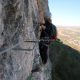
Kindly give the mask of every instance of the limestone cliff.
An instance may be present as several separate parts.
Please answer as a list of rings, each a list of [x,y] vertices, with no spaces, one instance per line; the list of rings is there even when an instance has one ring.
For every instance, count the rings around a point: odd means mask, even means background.
[[[50,14],[48,6],[48,1],[46,0],[0,0],[0,80],[28,80],[32,69],[35,65],[40,63],[39,61],[40,57],[39,54],[38,43],[26,42],[23,41],[30,40],[36,40],[38,37],[38,32],[39,24],[40,22],[44,22],[44,16],[47,17],[47,16],[50,17]],[[34,80],[48,80],[49,76],[47,79],[47,77],[43,78],[42,75],[40,78],[39,74],[40,75],[46,74],[43,72],[41,73],[37,73],[33,74],[33,76]],[[39,75],[36,77],[35,76],[35,75]],[[49,73],[46,75],[47,76]],[[37,62],[34,62],[35,61]]]

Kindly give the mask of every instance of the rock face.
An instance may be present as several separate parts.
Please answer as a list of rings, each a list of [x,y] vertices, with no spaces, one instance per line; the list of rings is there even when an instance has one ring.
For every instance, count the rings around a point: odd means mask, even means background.
[[[44,16],[47,17],[47,16],[50,17],[50,14],[48,6],[48,1],[46,0],[0,0],[0,80],[27,80],[29,75],[31,74],[31,71],[33,67],[33,62],[34,64],[34,66],[40,63],[39,61],[40,57],[39,54],[38,43],[26,42],[24,41],[29,40],[36,40],[38,37],[38,32],[39,24],[40,22],[44,22]],[[34,79],[37,80],[48,80],[46,79],[40,78],[38,79]],[[34,63],[35,58],[36,58],[36,62]],[[40,76],[40,73],[39,74]]]

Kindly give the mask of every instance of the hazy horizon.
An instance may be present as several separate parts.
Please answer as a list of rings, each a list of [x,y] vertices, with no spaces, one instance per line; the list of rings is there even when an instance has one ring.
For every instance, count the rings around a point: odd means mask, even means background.
[[[70,26],[60,25],[56,25],[55,23],[56,27],[61,27],[65,28],[63,27],[70,28],[68,27],[73,28],[80,28],[80,26]],[[53,24],[54,24],[54,23],[53,22]]]

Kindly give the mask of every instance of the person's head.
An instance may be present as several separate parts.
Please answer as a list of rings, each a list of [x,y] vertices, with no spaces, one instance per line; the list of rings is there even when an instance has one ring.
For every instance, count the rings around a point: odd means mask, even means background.
[[[50,17],[46,17],[44,18],[45,22],[46,23],[52,23],[52,21]]]

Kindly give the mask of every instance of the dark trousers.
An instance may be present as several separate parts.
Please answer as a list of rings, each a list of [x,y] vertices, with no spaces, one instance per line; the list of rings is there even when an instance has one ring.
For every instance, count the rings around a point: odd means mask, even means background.
[[[39,48],[40,54],[43,64],[47,64],[46,63],[48,59],[48,54],[47,53],[48,47],[40,42],[39,44]]]

